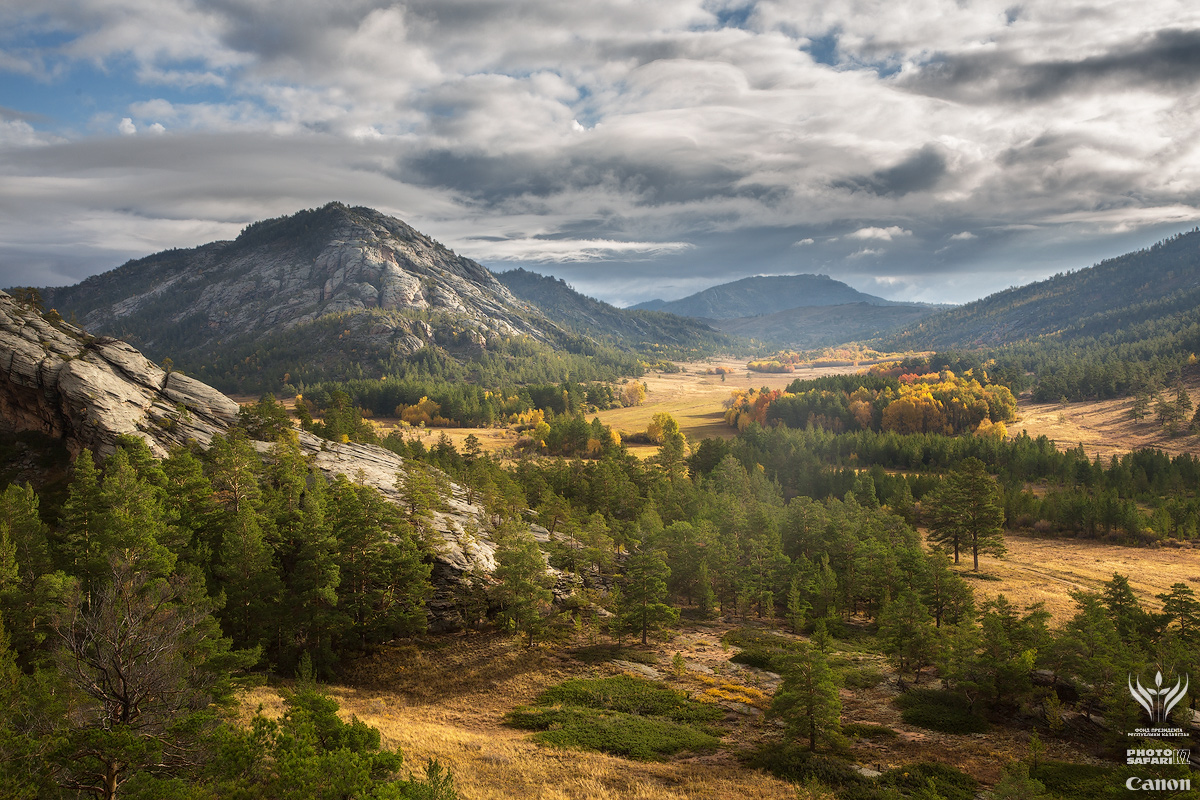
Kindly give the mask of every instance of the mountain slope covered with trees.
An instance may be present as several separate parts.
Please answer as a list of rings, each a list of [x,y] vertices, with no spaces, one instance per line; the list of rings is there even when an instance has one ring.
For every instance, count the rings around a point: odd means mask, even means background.
[[[630,308],[663,311],[684,316],[712,319],[729,319],[767,314],[805,306],[823,306],[859,303],[881,306],[891,305],[892,301],[864,293],[825,275],[800,274],[780,276],[754,276],[708,288],[687,297],[671,301],[653,300],[634,305]]]
[[[1165,321],[1196,308],[1200,293],[1200,228],[1160,242],[1148,248],[1102,261],[1096,265],[1003,291],[953,309],[945,310],[899,332],[881,339],[881,343],[896,349],[937,349],[1004,345],[1050,335],[1065,343],[1078,338],[1120,337],[1122,331],[1157,320]]]

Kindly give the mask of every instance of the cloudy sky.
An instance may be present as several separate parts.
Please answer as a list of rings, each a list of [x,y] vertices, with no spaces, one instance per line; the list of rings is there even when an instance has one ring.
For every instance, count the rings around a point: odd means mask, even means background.
[[[496,270],[519,265],[565,278],[580,290],[619,304],[678,296],[744,275],[818,272],[892,298],[959,302],[1143,246],[1200,222],[1200,5],[1190,0],[958,0],[587,0],[413,0],[0,0],[0,285],[69,283],[150,252],[233,237],[249,222],[339,200],[389,212]]]

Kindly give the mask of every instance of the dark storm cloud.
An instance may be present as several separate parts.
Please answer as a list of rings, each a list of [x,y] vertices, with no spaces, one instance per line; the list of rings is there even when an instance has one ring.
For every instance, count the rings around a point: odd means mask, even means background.
[[[927,145],[892,167],[877,170],[869,175],[856,176],[833,184],[836,188],[866,191],[881,197],[900,197],[910,193],[932,189],[947,172],[946,158],[935,145]]]
[[[621,155],[568,155],[549,159],[543,154],[522,154],[498,156],[442,150],[419,155],[406,160],[394,174],[398,179],[419,185],[449,189],[489,204],[524,196],[548,198],[565,193],[602,189],[631,197],[639,205],[653,205],[687,203],[716,198],[749,198],[764,202],[778,201],[786,194],[783,188],[741,183],[746,176],[726,167],[699,159],[691,163],[667,160],[654,161]]]
[[[1200,95],[1200,7],[1172,0],[1098,4],[1088,0],[883,2],[746,0],[504,0],[40,0],[0,5],[0,69],[26,93],[60,92],[59,104],[24,108],[17,91],[0,112],[0,274],[11,283],[60,283],[136,255],[233,236],[246,223],[337,199],[390,212],[489,267],[523,264],[566,277],[595,296],[625,302],[691,291],[745,275],[820,271],[879,295],[957,301],[1037,275],[1086,264],[1093,252],[1109,256],[1143,233],[1191,227],[1200,216]],[[72,105],[71,70],[114,84],[88,118],[47,121],[28,112]]]
[[[12,120],[38,124],[53,121],[48,116],[32,112],[26,112],[0,106],[0,119],[8,120]]]
[[[998,100],[1040,102],[1050,101],[1071,93],[1089,93],[1107,88],[1126,87],[1174,90],[1190,86],[1200,79],[1200,30],[1161,30],[1148,37],[1124,44],[1105,53],[1078,59],[1024,62],[1013,50],[937,56],[911,76],[901,79],[900,84],[920,92],[967,102],[988,103]]]

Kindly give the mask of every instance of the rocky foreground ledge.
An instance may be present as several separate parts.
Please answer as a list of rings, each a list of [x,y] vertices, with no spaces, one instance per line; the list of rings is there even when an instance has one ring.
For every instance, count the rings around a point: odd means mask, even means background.
[[[94,337],[50,314],[44,315],[0,291],[0,430],[9,432],[36,431],[62,440],[74,456],[87,447],[103,457],[113,452],[119,435],[139,435],[156,455],[163,458],[173,446],[193,440],[205,446],[237,420],[239,405],[213,388],[178,373],[168,373],[123,341]]]
[[[239,404],[211,387],[175,372],[168,373],[123,341],[94,337],[49,313],[45,315],[0,291],[0,433],[35,431],[63,441],[74,457],[85,447],[104,457],[114,452],[119,435],[140,436],[156,456],[165,457],[172,447],[193,442],[207,448],[215,435],[226,433],[237,420]],[[467,502],[464,489],[451,483],[452,495],[447,501],[447,510],[435,514],[440,539],[433,569],[434,594],[428,605],[431,630],[447,630],[459,625],[452,597],[464,573],[488,576],[495,570],[495,542],[488,537],[484,509]],[[299,430],[299,444],[312,465],[331,479],[340,474],[379,489],[389,500],[397,501],[396,478],[408,468],[402,457],[375,445],[330,442]],[[560,599],[573,590],[568,576],[559,574],[555,592]],[[543,541],[549,536],[543,528],[531,526],[535,537]],[[256,446],[265,453],[271,444],[259,442]]]

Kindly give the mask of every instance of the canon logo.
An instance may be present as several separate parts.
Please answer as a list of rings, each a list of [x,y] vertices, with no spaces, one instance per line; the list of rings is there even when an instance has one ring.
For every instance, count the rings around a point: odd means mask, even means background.
[[[1158,779],[1142,778],[1134,776],[1129,778],[1126,782],[1126,788],[1130,790],[1157,791],[1170,791],[1191,790],[1191,779]]]

